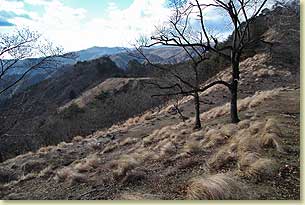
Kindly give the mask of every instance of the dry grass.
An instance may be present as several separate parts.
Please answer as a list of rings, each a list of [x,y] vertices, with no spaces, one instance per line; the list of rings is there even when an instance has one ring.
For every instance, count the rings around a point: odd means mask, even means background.
[[[197,131],[191,134],[190,137],[192,139],[201,140],[199,139],[204,139],[205,130],[204,132],[204,130],[200,130],[198,131]]]
[[[96,154],[92,154],[94,155],[89,155],[88,157],[84,159],[80,162],[74,165],[74,169],[81,173],[86,172],[87,172],[98,167],[100,162],[100,160]]]
[[[267,133],[263,135],[262,135],[261,139],[261,143],[263,147],[268,147],[266,148],[271,147],[276,148],[277,151],[281,153],[285,152],[283,148],[282,141],[275,133]]]
[[[136,143],[138,140],[137,138],[133,138],[129,137],[123,140],[123,141],[118,144],[121,146],[126,146],[127,145]]]
[[[175,144],[171,141],[167,141],[164,143],[160,143],[161,147],[160,145],[160,158],[171,156],[177,152],[177,148]]]
[[[239,170],[243,171],[246,170],[262,156],[259,153],[255,152],[247,152],[245,153],[239,157],[238,164]]]
[[[58,144],[57,147],[58,148],[62,148],[63,149],[68,148],[68,147],[73,145],[73,143],[62,142]]]
[[[142,193],[124,193],[120,195],[116,198],[119,200],[158,200],[162,199],[162,196],[161,195]]]
[[[243,111],[247,109],[256,107],[257,106],[268,99],[270,99],[278,95],[282,88],[277,88],[279,89],[275,89],[267,91],[260,91],[256,92],[253,96],[244,98],[245,99],[238,100],[238,111]],[[208,121],[215,118],[223,116],[229,113],[230,111],[230,104],[228,103],[222,106],[216,107],[206,112],[201,115],[201,119],[204,121]]]
[[[250,124],[251,121],[246,119],[247,120],[243,120],[238,123],[238,129],[244,129],[249,128]]]
[[[73,138],[72,142],[79,142],[83,140],[84,138],[81,136],[77,136]]]
[[[45,154],[51,151],[56,147],[54,146],[49,146],[45,147],[41,147],[37,152],[37,154]]]
[[[38,175],[38,177],[43,178],[49,177],[54,173],[53,168],[52,166],[49,166],[47,167],[41,171]]]
[[[186,142],[183,147],[183,151],[182,153],[184,153],[190,155],[197,154],[201,152],[202,148],[202,146],[200,142],[196,140],[190,140]]]
[[[202,200],[227,200],[240,199],[246,193],[243,193],[244,187],[241,183],[235,180],[232,176],[224,174],[219,174],[215,175],[204,177],[193,179],[191,180],[189,185],[187,188],[187,196],[186,194],[187,199]]]
[[[257,160],[249,166],[247,170],[244,171],[244,176],[247,177],[257,180],[263,179],[267,179],[276,175],[277,171],[279,166],[277,162],[271,159],[264,158],[260,158]]]
[[[64,167],[66,168],[61,169],[56,172],[56,175],[54,179],[58,182],[63,182],[67,181],[70,185],[77,183],[81,183],[89,181],[88,180],[87,176],[83,174],[77,173],[76,171],[69,167]]]
[[[266,123],[264,128],[264,132],[273,133],[280,137],[282,136],[282,133],[280,128],[279,127],[278,123],[275,119],[271,118],[272,119],[268,119]]]
[[[105,147],[102,152],[104,155],[104,153],[108,153],[111,152],[117,148],[118,148],[118,144],[114,143],[112,144],[110,144]]]
[[[264,122],[260,121],[253,121],[250,125],[249,129],[248,130],[250,131],[251,135],[254,135],[258,133],[264,128],[265,124]]]
[[[225,143],[227,138],[220,130],[216,129],[210,129],[206,132],[205,137],[201,142],[204,148],[209,148],[214,147],[221,144]]]
[[[133,169],[138,166],[139,166],[140,162],[137,155],[136,157],[135,153],[134,155],[125,155],[120,158],[120,159],[115,161],[113,165],[113,166],[117,168],[113,171],[114,178],[117,179],[121,179],[121,178],[126,176],[127,172],[131,171]]]
[[[237,145],[233,144],[230,145],[221,147],[214,155],[212,155],[208,161],[208,166],[213,169],[217,170],[231,163],[235,164],[238,158],[236,149]]]

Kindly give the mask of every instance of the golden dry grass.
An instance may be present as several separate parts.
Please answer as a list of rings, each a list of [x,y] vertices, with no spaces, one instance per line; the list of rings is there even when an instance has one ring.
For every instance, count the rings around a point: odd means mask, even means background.
[[[113,162],[113,166],[115,167],[115,171],[114,169],[113,172],[114,178],[118,179],[126,176],[127,172],[133,169],[138,166],[139,166],[140,162],[136,155],[137,154],[132,154],[134,155],[125,155],[121,157],[117,160]]]
[[[67,182],[71,185],[75,184],[76,183],[80,183],[87,182],[88,180],[87,176],[83,174],[78,173],[73,169],[69,167],[64,167],[56,172],[56,175],[54,179],[58,182]]]
[[[45,154],[51,151],[56,147],[54,146],[49,146],[45,147],[41,147],[37,152],[37,154]]]
[[[123,146],[136,143],[138,140],[137,138],[133,138],[129,137],[125,139],[118,144],[121,146]]]
[[[216,170],[220,169],[221,168],[230,163],[235,163],[237,159],[238,158],[236,149],[237,145],[233,144],[228,145],[230,146],[223,146],[213,155],[208,159],[208,166],[213,169]]]
[[[248,167],[249,168],[244,171],[244,176],[254,179],[266,179],[275,175],[277,172],[279,166],[277,162],[272,159],[264,158],[260,158],[257,160]]]
[[[87,172],[98,167],[100,162],[100,161],[97,155],[95,154],[91,155],[90,155],[86,157],[86,158],[82,160],[78,163],[74,165],[74,169],[81,173],[86,172]]]
[[[83,140],[84,138],[81,136],[77,136],[73,138],[72,142],[79,142]]]
[[[225,143],[227,138],[220,130],[211,128],[213,129],[209,129],[205,134],[205,138],[201,141],[203,148],[209,148],[214,147],[221,144]]]
[[[187,190],[186,198],[188,199],[201,200],[228,200],[239,199],[244,195],[243,191],[244,189],[244,185],[237,181],[232,176],[224,174],[218,174],[214,175],[197,178],[190,180]]]
[[[190,140],[186,142],[183,147],[183,152],[181,152],[189,155],[191,155],[196,154],[200,152],[201,150],[202,152],[202,146],[200,142],[196,140]]]

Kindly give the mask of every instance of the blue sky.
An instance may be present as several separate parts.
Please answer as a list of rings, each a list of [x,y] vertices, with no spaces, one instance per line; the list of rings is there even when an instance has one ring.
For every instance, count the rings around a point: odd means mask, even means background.
[[[169,9],[165,7],[165,0],[0,0],[0,32],[12,32],[15,28],[28,27],[41,33],[48,39],[62,46],[68,51],[79,50],[94,46],[129,46],[141,35],[148,35],[155,29],[154,25],[158,25],[167,20],[169,15]]]
[[[105,16],[105,14],[110,3],[111,2],[115,4],[119,9],[127,9],[133,2],[133,0],[115,0],[111,1],[107,0],[66,0],[64,1],[65,5],[69,6],[73,8],[83,8],[91,12],[89,13],[90,17],[96,17]]]
[[[17,28],[26,27],[39,32],[46,38],[65,48],[66,51],[73,51],[87,48],[95,46],[129,46],[134,43],[136,39],[143,35],[149,36],[155,31],[155,27],[157,27],[168,21],[171,11],[166,5],[166,0],[0,0],[0,32],[12,32]],[[205,16],[209,24],[213,25],[217,32],[228,36],[227,28],[220,21],[221,16],[209,9]],[[213,0],[199,0],[207,3]]]

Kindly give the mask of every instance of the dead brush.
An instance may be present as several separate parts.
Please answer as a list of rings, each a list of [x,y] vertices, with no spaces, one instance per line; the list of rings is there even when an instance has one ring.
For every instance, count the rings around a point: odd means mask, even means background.
[[[103,153],[107,153],[111,152],[117,148],[118,148],[118,144],[116,143],[110,143],[112,144],[108,144],[103,150],[102,153],[105,154]]]
[[[265,134],[261,135],[261,146],[264,147],[268,148],[269,147],[276,148],[277,151],[281,153],[283,153],[285,152],[283,148],[283,143],[282,141],[277,134],[273,133],[263,133]]]
[[[148,156],[144,156],[142,152],[142,154],[138,153],[132,153],[134,154],[124,155],[117,160],[111,163],[113,163],[113,167],[115,168],[113,171],[113,175],[114,179],[118,180],[123,178],[126,176],[127,172],[129,172],[139,166]]]
[[[122,193],[124,194],[120,194],[117,198],[119,200],[159,200],[163,198],[161,195],[142,193]]]
[[[258,180],[267,179],[276,175],[277,171],[279,167],[278,163],[272,159],[264,158],[260,158],[257,160],[248,167],[242,174],[242,176],[243,176],[250,179]]]
[[[243,192],[245,186],[236,180],[234,177],[227,174],[217,174],[209,176],[197,178],[190,180],[186,193],[186,198],[194,200],[228,200],[241,199],[247,193]]]
[[[249,130],[252,135],[254,135],[258,133],[263,130],[263,129],[265,125],[265,123],[261,121],[252,121],[254,122],[250,123],[250,126],[248,130]]]
[[[235,141],[237,144],[238,145],[237,150],[239,156],[243,154],[243,153],[250,152],[259,152],[261,151],[259,139],[257,135],[253,136],[249,135],[246,135],[242,136]],[[246,131],[243,133],[247,133]]]
[[[87,172],[98,167],[100,162],[100,160],[96,154],[92,154],[94,155],[90,155],[86,158],[82,160],[78,163],[74,165],[74,169],[81,173],[86,172]]]
[[[275,89],[267,91],[256,92],[253,96],[244,98],[245,99],[238,100],[238,111],[242,111],[248,109],[248,108],[252,108],[257,106],[266,100],[274,97],[278,95],[282,89],[283,88],[277,88],[279,89]],[[200,118],[204,121],[206,121],[217,118],[218,117],[223,116],[229,113],[230,109],[230,105],[229,103],[225,104],[225,105],[213,108],[210,110],[202,114]]]
[[[207,163],[209,167],[214,169],[216,170],[220,170],[218,169],[222,168],[231,163],[235,164],[236,163],[238,158],[237,153],[237,145],[233,143],[232,144],[224,145],[209,159]]]
[[[198,130],[200,131],[193,132],[190,136],[191,139],[194,139],[199,140],[204,138],[204,135],[205,131],[203,130]]]
[[[67,181],[70,185],[72,185],[76,183],[82,183],[87,181],[88,179],[86,175],[78,173],[76,171],[69,167],[66,167],[62,169],[57,171],[54,179],[58,182],[63,182]]]
[[[158,143],[158,145],[162,146],[162,141],[167,140],[171,138],[173,138],[178,134],[176,130],[172,127],[170,126],[166,126],[158,130],[152,131],[154,132],[150,135],[144,138],[143,139],[143,145],[146,146],[147,146],[154,143]]]
[[[217,146],[225,143],[227,139],[227,138],[223,133],[216,129],[209,129],[207,133],[206,131],[205,137],[201,142],[203,148],[209,148]]]
[[[261,128],[260,143],[261,147],[265,147],[267,148],[269,147],[276,148],[277,151],[281,153],[284,152],[285,152],[283,148],[283,143],[280,137],[282,136],[282,134],[281,130],[278,125],[277,121],[275,119],[271,118],[272,119],[268,119],[264,126],[261,126]]]
[[[237,125],[235,124],[227,124],[223,126],[222,126],[219,131],[224,135],[228,137],[232,137],[239,129]]]
[[[280,128],[279,127],[278,123],[275,119],[271,118],[272,119],[268,119],[265,125],[264,130],[265,134],[266,132],[269,133],[273,133],[280,137],[282,136],[282,133]]]
[[[160,154],[159,156],[161,160],[163,157],[170,156],[174,155],[177,151],[177,146],[171,141],[169,141],[167,142],[162,145],[161,145],[160,150]]]
[[[256,92],[256,94],[251,98],[253,98],[252,100],[249,104],[249,108],[251,108],[256,106],[260,104],[264,101],[278,95],[281,89],[275,89],[273,90],[268,91]]]
[[[47,167],[41,171],[38,175],[38,177],[43,178],[48,178],[49,177],[54,173],[53,168],[52,166],[49,166]]]
[[[72,142],[77,143],[83,140],[84,138],[81,136],[77,136],[73,138]]]
[[[139,121],[141,122],[146,121],[148,121],[154,119],[155,117],[151,111],[149,111],[145,113],[141,116]]]
[[[135,143],[139,140],[137,138],[133,138],[129,137],[123,140],[123,141],[119,143],[120,146],[124,146]]]
[[[39,154],[45,154],[49,152],[55,148],[55,146],[49,146],[45,147],[41,147],[37,152]]]
[[[260,159],[261,155],[259,153],[255,152],[245,152],[240,155],[238,160],[238,164],[237,164],[240,171],[242,171],[246,170],[254,163],[259,159]]]
[[[246,119],[247,120],[243,120],[238,123],[238,128],[239,130],[249,128],[251,121]]]
[[[183,156],[185,152],[186,155],[192,155],[200,153],[202,150],[202,146],[200,142],[196,140],[190,140],[186,142],[183,147],[182,154]]]

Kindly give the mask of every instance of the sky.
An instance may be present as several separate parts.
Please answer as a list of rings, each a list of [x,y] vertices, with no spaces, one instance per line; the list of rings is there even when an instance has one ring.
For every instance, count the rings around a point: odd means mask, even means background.
[[[12,32],[17,28],[25,27],[42,33],[44,37],[61,46],[67,51],[74,51],[84,49],[95,46],[106,46],[110,47],[119,46],[131,46],[139,36],[149,35],[155,30],[156,26],[162,25],[162,23],[168,21],[171,11],[166,5],[166,0],[0,0],[0,32]],[[219,16],[210,11],[209,20],[211,25],[217,25],[221,32],[225,32],[222,28],[225,26],[218,23]]]

